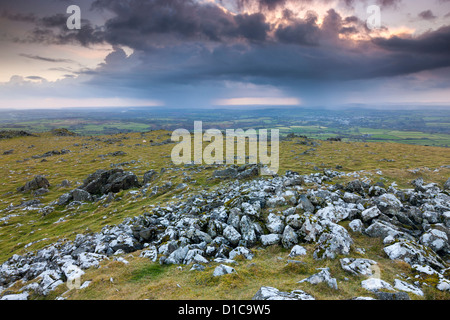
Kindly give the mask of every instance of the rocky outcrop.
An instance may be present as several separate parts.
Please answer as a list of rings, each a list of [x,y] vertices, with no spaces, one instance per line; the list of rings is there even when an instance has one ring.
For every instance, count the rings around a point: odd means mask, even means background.
[[[73,190],[68,193],[62,195],[57,202],[58,205],[63,206],[68,204],[72,201],[84,202],[88,202],[92,201],[99,196],[107,195],[111,193],[117,193],[123,190],[127,190],[133,188],[138,188],[141,186],[136,175],[134,173],[125,171],[121,169],[113,169],[109,170],[99,170],[87,177],[84,181],[83,185],[78,188]]]
[[[141,187],[137,177],[134,173],[125,171],[121,169],[113,169],[111,170],[99,170],[92,174],[84,181],[83,185],[79,188],[88,192],[93,195],[102,195],[107,194],[110,192],[116,193],[122,190],[127,190],[132,188],[136,188]]]
[[[50,183],[49,182],[45,177],[41,175],[37,175],[30,181],[29,181],[23,186],[17,189],[18,192],[25,192],[34,191],[40,189],[46,189],[50,187]]]
[[[22,130],[1,130],[0,133],[0,140],[3,139],[9,139],[19,137],[25,137],[32,136],[36,137],[36,135],[30,133]]]
[[[57,281],[66,279],[65,270],[69,267],[83,269],[90,267],[97,267],[101,261],[119,253],[127,253],[144,249],[142,255],[162,264],[181,264],[192,265],[192,269],[201,272],[208,263],[218,263],[217,275],[229,273],[236,258],[252,259],[254,247],[278,245],[290,250],[290,257],[300,256],[306,253],[300,245],[306,243],[312,244],[314,258],[318,260],[339,258],[343,269],[353,275],[371,275],[371,267],[377,265],[375,261],[347,257],[353,247],[352,232],[361,232],[366,236],[382,238],[385,245],[383,254],[392,259],[400,259],[412,265],[428,266],[441,275],[439,287],[447,291],[447,280],[444,273],[447,263],[440,257],[448,253],[448,217],[450,197],[435,186],[422,186],[424,191],[409,190],[398,190],[392,186],[380,195],[373,196],[369,195],[371,185],[354,180],[344,188],[322,181],[329,181],[329,177],[343,175],[338,172],[316,173],[309,175],[301,175],[290,171],[281,176],[243,180],[231,179],[221,183],[215,189],[190,195],[176,203],[152,207],[151,211],[133,218],[127,218],[119,225],[103,228],[100,233],[78,235],[74,241],[62,241],[38,251],[28,253],[22,256],[15,255],[0,267],[0,286],[8,286],[16,281],[38,279],[36,290],[44,293],[44,276],[37,278],[44,272]],[[97,171],[88,177],[81,186],[59,198],[59,204],[66,204],[71,201],[88,201],[102,195],[141,186],[133,173],[118,169]],[[258,299],[302,299],[309,296],[298,291],[283,293],[273,288],[264,287],[254,296]],[[312,280],[322,278],[333,288],[338,287],[324,268]],[[386,287],[383,282],[371,280],[363,283],[369,290]],[[303,185],[314,184],[315,188],[306,190]],[[344,227],[348,220],[349,228]]]
[[[65,128],[57,128],[52,130],[51,129],[51,134],[55,136],[64,137],[72,137],[77,136],[79,135]]]

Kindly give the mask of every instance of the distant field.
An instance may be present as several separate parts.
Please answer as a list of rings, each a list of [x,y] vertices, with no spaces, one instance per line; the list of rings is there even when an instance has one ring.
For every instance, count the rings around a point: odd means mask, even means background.
[[[24,130],[37,133],[44,132],[58,128],[65,128],[81,135],[96,135],[120,133],[141,132],[149,131],[152,128],[147,124],[133,122],[113,121],[97,121],[77,119],[77,120],[72,119],[70,120],[56,120],[34,121],[22,122],[12,125],[0,126],[0,130]]]
[[[349,128],[346,130],[321,126],[292,126],[290,127],[277,127],[282,134],[295,133],[295,134],[306,135],[311,138],[324,140],[325,139],[335,137],[340,137],[347,141],[387,142],[395,142],[409,144],[436,146],[446,147],[450,146],[450,134],[438,134],[410,131],[405,131],[365,128],[359,127],[353,128]]]

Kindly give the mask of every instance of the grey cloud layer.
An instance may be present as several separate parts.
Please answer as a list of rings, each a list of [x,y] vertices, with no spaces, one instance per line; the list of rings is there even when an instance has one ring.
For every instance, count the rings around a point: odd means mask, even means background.
[[[364,22],[355,16],[344,16],[334,9],[329,9],[320,25],[317,14],[311,10],[301,19],[288,10],[284,10],[282,20],[277,24],[270,23],[266,12],[283,8],[286,3],[293,0],[228,0],[216,1],[224,4],[233,2],[235,7],[242,10],[234,14],[223,10],[217,4],[185,0],[150,0],[146,1],[130,0],[97,0],[92,3],[92,12],[107,12],[112,15],[100,27],[87,20],[83,20],[81,30],[70,31],[65,26],[67,15],[59,14],[42,17],[32,15],[3,12],[3,17],[12,20],[34,23],[34,28],[26,41],[44,43],[92,45],[103,43],[112,44],[116,50],[106,58],[104,64],[94,70],[80,70],[79,74],[93,76],[86,84],[103,87],[125,87],[144,90],[150,87],[153,93],[160,91],[162,98],[173,84],[185,88],[201,84],[210,86],[221,81],[230,81],[282,87],[293,91],[310,83],[349,81],[410,75],[421,71],[450,67],[450,26],[445,26],[417,37],[407,37],[377,38],[357,41],[339,37],[358,34],[365,35],[369,34]],[[377,0],[377,4],[394,9],[401,4],[401,0]],[[130,58],[119,46],[128,46],[136,51]],[[327,4],[327,0],[298,0],[306,5],[319,2]],[[357,0],[341,0],[342,5],[353,7]],[[251,14],[242,9],[254,5],[260,10]],[[424,11],[422,19],[433,19],[433,13]],[[45,60],[45,57],[27,55],[31,59]]]

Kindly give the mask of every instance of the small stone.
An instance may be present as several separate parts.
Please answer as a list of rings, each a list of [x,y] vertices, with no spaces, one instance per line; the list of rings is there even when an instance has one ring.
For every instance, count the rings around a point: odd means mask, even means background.
[[[307,254],[306,249],[299,245],[295,245],[292,249],[289,255],[289,257],[294,258],[292,257],[302,256]]]
[[[361,287],[369,291],[377,291],[383,289],[395,291],[393,287],[388,283],[385,281],[378,278],[371,278],[361,282]]]
[[[227,274],[236,273],[236,271],[234,268],[221,264],[220,266],[216,267],[213,273],[213,275],[214,277],[226,275]]]

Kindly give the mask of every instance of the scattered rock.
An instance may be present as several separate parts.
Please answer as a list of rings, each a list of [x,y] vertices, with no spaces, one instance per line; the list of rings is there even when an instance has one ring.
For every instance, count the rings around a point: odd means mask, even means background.
[[[217,266],[214,271],[213,274],[214,277],[226,275],[227,274],[236,273],[236,270],[233,268],[222,264],[218,266]]]
[[[316,300],[312,296],[308,294],[301,290],[295,290],[289,293],[287,292],[282,292],[275,288],[271,287],[261,287],[251,300]]]
[[[372,266],[377,264],[377,262],[369,259],[344,258],[340,260],[341,267],[346,271],[352,273],[350,274],[356,275],[371,276],[373,273]]]
[[[374,206],[361,212],[361,216],[364,222],[367,222],[372,219],[378,217],[381,213],[377,206]]]
[[[362,233],[364,229],[364,225],[360,219],[353,219],[349,224],[350,229],[354,232]]]
[[[157,174],[159,174],[154,170],[150,170],[145,173],[144,172],[143,181],[143,185],[145,185],[152,182],[157,178]]]
[[[419,288],[402,280],[396,279],[394,281],[394,288],[401,291],[410,292],[414,294],[419,296],[423,296],[424,295],[423,291]]]
[[[388,290],[395,291],[393,287],[388,283],[385,281],[378,278],[370,278],[366,280],[363,280],[361,283],[362,288],[363,288],[369,291],[378,291],[383,289]]]
[[[16,294],[6,295],[0,298],[0,300],[28,300],[29,293],[27,292],[22,292],[24,293]]]
[[[444,190],[450,190],[450,177],[444,184]]]
[[[282,234],[284,230],[285,226],[283,222],[280,217],[272,213],[270,213],[267,219],[267,221],[266,226],[270,233],[278,234]]]
[[[43,188],[49,189],[50,185],[49,181],[46,178],[41,175],[37,175],[30,181],[29,181],[23,186],[17,189],[18,192],[25,192],[37,190]]]
[[[384,248],[384,252],[388,255],[390,259],[395,260],[403,260],[411,265],[418,264],[423,264],[428,265],[434,268],[443,269],[444,265],[442,260],[436,253],[424,246],[414,241],[402,240]]]
[[[288,226],[286,226],[283,233],[281,241],[284,248],[288,249],[291,248],[298,243],[298,237],[295,231],[292,227]]]
[[[392,292],[394,293],[388,292],[375,292],[375,293],[379,300],[411,300],[407,293],[405,292]]]
[[[342,254],[345,255],[349,254],[352,243],[353,245],[353,240],[345,228],[329,221],[326,220],[321,222],[323,230],[318,240],[316,249],[313,254],[315,259],[335,259],[338,254]]]
[[[279,234],[269,234],[267,235],[262,235],[260,239],[263,246],[266,246],[277,245],[280,243],[282,236]]]
[[[292,249],[289,255],[291,258],[299,256],[303,256],[307,254],[306,249],[299,245],[295,245]]]
[[[324,282],[331,288],[338,290],[337,282],[336,279],[331,277],[330,270],[329,268],[320,268],[317,270],[321,270],[320,272],[298,282],[298,283],[307,282],[316,285],[316,284]]]
[[[125,171],[121,169],[112,169],[110,170],[99,170],[92,174],[84,181],[83,185],[79,188],[88,192],[92,195],[102,195],[107,194],[110,192],[117,193],[122,190],[127,190],[133,188],[139,188],[140,184],[137,177],[134,173]]]

